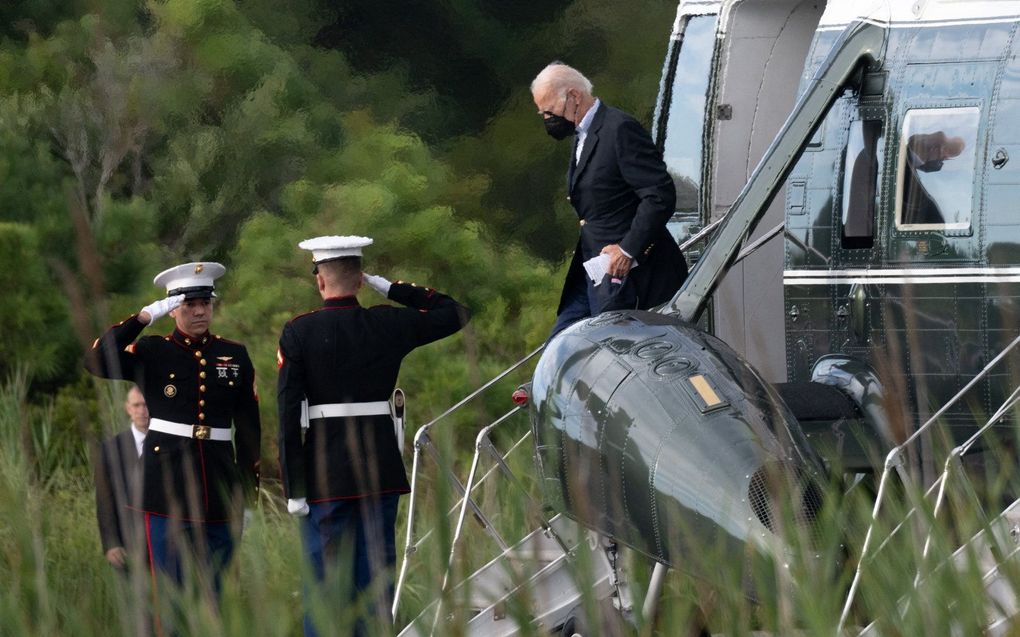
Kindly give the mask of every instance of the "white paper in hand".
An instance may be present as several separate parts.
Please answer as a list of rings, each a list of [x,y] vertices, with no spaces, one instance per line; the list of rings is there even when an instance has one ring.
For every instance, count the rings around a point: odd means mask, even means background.
[[[596,286],[600,285],[605,275],[607,274],[610,260],[609,255],[604,253],[583,262],[583,265],[587,274]]]

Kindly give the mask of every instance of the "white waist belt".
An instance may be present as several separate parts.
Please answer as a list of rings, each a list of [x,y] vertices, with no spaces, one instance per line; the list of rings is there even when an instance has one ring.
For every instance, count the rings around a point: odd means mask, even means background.
[[[308,416],[310,420],[325,418],[350,417],[380,415],[391,415],[389,401],[373,401],[375,402],[341,403],[310,405],[308,409]]]
[[[151,418],[149,424],[150,430],[187,438],[192,438],[202,440],[227,441],[231,441],[231,432],[230,428],[224,428],[212,427],[204,425],[192,425],[179,423],[155,418]]]

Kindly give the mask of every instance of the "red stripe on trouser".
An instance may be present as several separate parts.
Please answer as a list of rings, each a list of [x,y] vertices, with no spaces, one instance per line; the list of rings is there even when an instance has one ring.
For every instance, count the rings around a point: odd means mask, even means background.
[[[162,637],[162,631],[158,605],[156,569],[151,534],[150,513],[146,512],[145,517],[145,523],[147,547],[149,557],[150,569],[152,584],[153,615],[154,625],[157,637]]]

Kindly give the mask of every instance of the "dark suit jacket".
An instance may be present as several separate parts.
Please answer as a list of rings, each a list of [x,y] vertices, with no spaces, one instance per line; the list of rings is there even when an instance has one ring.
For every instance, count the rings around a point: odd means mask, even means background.
[[[414,349],[455,333],[470,319],[468,310],[452,298],[432,289],[396,282],[390,286],[388,298],[407,307],[386,306],[362,307],[355,297],[329,298],[319,310],[295,317],[285,325],[279,343],[278,366],[279,451],[285,492],[289,498],[306,497],[310,503],[386,494],[403,494],[410,490],[390,415],[313,419],[303,437],[300,420],[302,399],[307,397],[309,405],[382,401],[389,400],[396,383],[402,360]]]
[[[100,447],[100,456],[95,468],[96,510],[103,552],[115,547],[123,547],[131,554],[144,555],[145,537],[140,510],[142,501],[141,462],[137,454],[132,432],[127,430],[105,440]]]
[[[920,169],[908,160],[904,170],[903,207],[901,223],[906,224],[942,224],[946,222],[938,205],[924,186],[917,172]]]
[[[623,283],[624,293],[607,299],[601,309],[647,309],[669,300],[687,277],[687,266],[679,247],[666,228],[666,223],[675,211],[675,187],[658,151],[644,128],[628,114],[601,103],[592,120],[579,161],[568,172],[568,188],[569,198],[579,218],[580,232],[561,300],[560,312],[577,277],[586,277],[582,262],[598,254],[606,245],[617,244],[639,262]],[[610,288],[604,284],[595,289],[603,293]]]

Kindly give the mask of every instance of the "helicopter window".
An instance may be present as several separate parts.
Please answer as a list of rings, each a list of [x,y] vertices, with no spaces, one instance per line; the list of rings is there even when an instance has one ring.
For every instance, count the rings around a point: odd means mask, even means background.
[[[878,167],[881,162],[883,123],[878,120],[859,120],[851,122],[844,158],[844,168],[841,223],[842,231],[842,247],[850,249],[867,249],[873,247],[875,221]]]
[[[980,115],[978,107],[957,107],[940,109],[910,109],[904,117],[899,149],[897,180],[898,190],[896,213],[896,228],[902,230],[967,230],[971,220],[977,137]]]
[[[664,98],[665,122],[662,144],[664,161],[676,187],[676,207],[679,212],[697,212],[699,207],[705,114],[708,86],[715,41],[716,15],[691,16],[687,22],[682,39],[677,40],[674,46],[679,47],[679,53],[672,56],[675,62],[666,80],[669,92]]]

